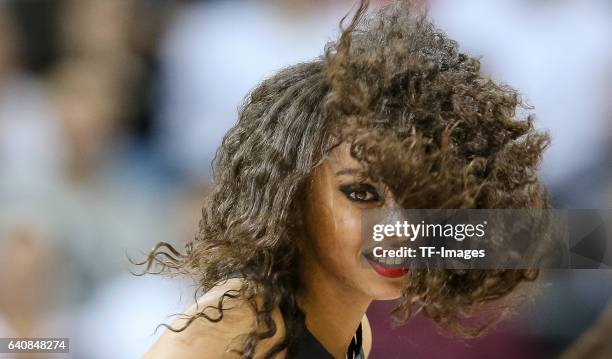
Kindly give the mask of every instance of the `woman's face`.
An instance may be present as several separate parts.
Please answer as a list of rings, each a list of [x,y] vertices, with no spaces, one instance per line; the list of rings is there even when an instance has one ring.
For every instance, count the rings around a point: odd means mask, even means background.
[[[362,253],[364,249],[361,234],[361,213],[363,209],[378,208],[393,208],[397,206],[392,195],[382,184],[373,182],[363,175],[364,166],[350,155],[348,144],[344,143],[330,151],[322,163],[314,170],[306,199],[305,218],[308,236],[308,250],[304,253],[313,257],[307,262],[316,264],[327,278],[337,281],[344,286],[348,286],[376,300],[393,299],[399,297],[404,280],[405,271],[385,268],[366,260]]]

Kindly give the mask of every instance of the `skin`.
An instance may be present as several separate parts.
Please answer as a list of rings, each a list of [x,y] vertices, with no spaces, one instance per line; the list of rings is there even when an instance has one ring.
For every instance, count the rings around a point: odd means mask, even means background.
[[[305,223],[308,236],[304,246],[299,268],[303,286],[298,295],[298,301],[306,316],[306,324],[309,330],[334,358],[344,358],[352,337],[361,322],[363,330],[364,352],[368,355],[371,347],[371,331],[365,313],[372,300],[387,300],[399,297],[403,283],[403,278],[388,278],[380,276],[370,267],[363,264],[361,232],[361,211],[366,208],[385,207],[396,207],[393,198],[385,188],[364,178],[362,165],[350,156],[348,144],[341,144],[330,151],[327,156],[313,171],[307,194],[305,213]],[[228,348],[240,349],[242,344],[240,336],[249,332],[253,327],[254,312],[248,304],[238,299],[226,300],[224,305],[233,309],[226,310],[223,319],[216,324],[204,319],[197,319],[185,331],[178,333],[167,331],[144,357],[149,358],[165,358],[170,357],[201,358],[239,357],[239,355],[226,352]],[[186,314],[191,315],[207,305],[216,306],[221,295],[227,290],[240,288],[241,279],[232,279],[222,283],[205,294]],[[280,312],[277,308],[272,315],[279,329],[274,337],[260,342],[256,353],[262,355],[284,336],[285,330]],[[186,319],[178,319],[172,326],[176,328],[184,325]],[[215,315],[216,311],[212,310],[206,314]]]
[[[348,144],[342,144],[330,151],[329,156],[314,171],[307,197],[305,217],[309,240],[306,246],[301,270],[304,287],[301,306],[305,310],[307,327],[328,351],[336,358],[342,358],[370,303],[374,300],[394,299],[399,297],[403,282],[402,278],[383,278],[371,268],[363,263],[361,231],[361,210],[383,206],[396,207],[394,200],[388,191],[381,185],[372,182],[363,177],[363,166],[350,156]]]

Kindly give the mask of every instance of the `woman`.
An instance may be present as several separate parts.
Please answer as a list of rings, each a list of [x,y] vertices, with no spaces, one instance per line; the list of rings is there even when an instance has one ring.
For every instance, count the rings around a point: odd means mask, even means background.
[[[441,326],[462,335],[478,335],[485,326],[465,323],[466,315],[483,303],[508,295],[520,282],[533,280],[537,273],[530,270],[462,271],[443,270],[427,271],[393,270],[380,265],[362,266],[360,211],[371,208],[547,208],[546,195],[536,176],[536,168],[549,138],[533,129],[531,118],[517,118],[518,93],[483,77],[477,60],[458,52],[457,44],[438,31],[423,15],[413,14],[406,5],[393,5],[368,18],[364,0],[337,42],[328,44],[323,57],[282,70],[256,87],[240,110],[238,123],[226,134],[214,164],[213,188],[204,206],[198,234],[183,254],[164,244],[157,245],[146,262],[148,271],[154,266],[195,276],[204,293],[195,305],[176,321],[147,354],[146,358],[192,358],[246,357],[326,358],[367,357],[372,337],[365,313],[372,300],[400,299],[393,318],[402,323],[419,309]]]

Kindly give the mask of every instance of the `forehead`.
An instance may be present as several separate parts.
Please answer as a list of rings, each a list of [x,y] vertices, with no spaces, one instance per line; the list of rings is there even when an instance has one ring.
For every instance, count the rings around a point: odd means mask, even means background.
[[[363,164],[351,156],[350,151],[350,146],[347,142],[343,142],[329,151],[323,158],[322,165],[331,167],[335,170],[339,170],[344,168],[363,169]]]

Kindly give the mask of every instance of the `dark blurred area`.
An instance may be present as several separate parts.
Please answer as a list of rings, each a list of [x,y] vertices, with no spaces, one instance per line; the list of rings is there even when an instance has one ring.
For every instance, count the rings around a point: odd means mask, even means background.
[[[337,36],[339,20],[354,4],[348,0],[238,0],[228,1],[118,0],[0,0],[0,337],[71,337],[71,358],[134,358],[142,354],[162,332],[155,327],[193,302],[193,286],[188,280],[131,276],[127,255],[138,258],[160,240],[182,246],[195,232],[211,174],[210,163],[225,131],[237,120],[237,108],[250,88],[281,67],[321,55],[325,43]],[[612,180],[612,3],[599,0],[497,0],[430,0],[431,16],[467,53],[481,57],[485,73],[520,90],[534,110],[538,127],[550,131],[553,141],[541,169],[556,208],[610,208]],[[421,315],[405,327],[391,329],[389,315],[393,302],[375,303],[369,313],[374,335],[372,358],[543,358],[557,355],[595,320],[612,294],[612,271],[606,270],[544,272],[538,285],[538,294],[523,303],[512,317],[476,341],[449,339],[441,334]],[[375,8],[389,1],[374,1]]]

